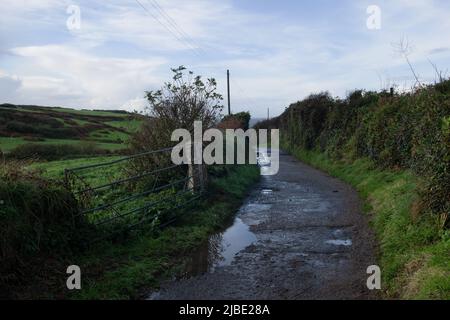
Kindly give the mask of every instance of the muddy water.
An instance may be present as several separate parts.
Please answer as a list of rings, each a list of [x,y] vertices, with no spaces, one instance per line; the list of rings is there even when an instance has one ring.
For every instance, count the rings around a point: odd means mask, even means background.
[[[222,267],[230,265],[233,261],[237,253],[243,250],[250,245],[257,241],[256,235],[250,231],[250,227],[241,220],[240,218],[236,217],[231,225],[222,232],[217,233],[210,236],[207,242],[200,246],[193,254],[186,267],[186,271],[180,278],[188,278],[208,272],[213,272],[218,267]]]
[[[149,299],[328,299],[371,298],[375,296],[365,286],[367,277],[366,270],[369,265],[375,264],[373,244],[373,236],[369,230],[366,219],[360,212],[360,202],[356,192],[347,185],[323,173],[301,163],[286,154],[280,154],[280,172],[274,176],[262,176],[262,181],[249,196],[228,228],[214,235],[200,248],[192,253],[192,261],[183,277],[162,283],[160,290],[149,294]]]

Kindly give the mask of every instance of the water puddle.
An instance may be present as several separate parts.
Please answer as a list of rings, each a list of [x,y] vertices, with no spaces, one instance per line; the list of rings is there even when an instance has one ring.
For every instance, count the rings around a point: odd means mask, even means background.
[[[181,278],[187,278],[208,272],[214,272],[215,268],[230,265],[233,261],[237,253],[238,253],[257,241],[255,234],[250,231],[248,225],[243,222],[240,218],[235,218],[233,224],[223,232],[212,235],[206,243],[205,243],[193,254],[190,262],[186,269],[186,271]]]
[[[352,245],[352,241],[349,239],[345,240],[327,240],[326,243],[329,244],[340,246],[350,246]]]
[[[257,239],[256,236],[249,230],[249,226],[244,223],[240,218],[236,218],[234,224],[229,228],[222,234],[220,247],[221,251],[221,258],[214,264],[217,266],[223,266],[231,264],[236,254],[258,240]]]

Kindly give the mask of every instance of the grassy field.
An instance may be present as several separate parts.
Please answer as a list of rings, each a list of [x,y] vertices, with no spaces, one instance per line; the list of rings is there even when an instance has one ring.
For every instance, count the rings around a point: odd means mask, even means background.
[[[41,162],[37,162],[30,165],[31,168],[40,169],[43,171],[43,176],[50,178],[57,179],[62,179],[64,176],[64,170],[78,167],[101,163],[111,161],[118,160],[122,156],[101,156],[99,157],[93,157],[73,159],[57,161]],[[96,177],[100,176],[97,171]]]
[[[366,159],[360,159],[352,162],[346,161],[333,160],[322,153],[289,148],[285,146],[286,150],[290,150],[297,158],[329,173],[353,185],[365,200],[365,211],[369,214],[380,244],[380,265],[382,272],[382,286],[386,297],[408,299],[450,299],[450,231],[445,231],[437,216],[426,212],[421,212],[420,197],[418,193],[422,181],[410,172],[405,170],[378,170],[373,163]]]
[[[36,143],[50,145],[59,145],[63,144],[74,145],[85,143],[87,141],[94,142],[94,145],[100,148],[112,151],[120,150],[126,148],[126,143],[115,143],[95,142],[95,140],[84,140],[62,139],[44,139],[43,141],[33,142],[28,141],[22,138],[14,137],[0,137],[0,149],[4,152],[8,152],[20,145],[31,143]]]
[[[117,151],[126,148],[130,135],[138,130],[143,120],[142,116],[120,111],[101,111],[79,110],[58,107],[22,106],[3,104],[0,108],[0,150],[7,153],[20,145],[27,144],[76,144],[84,142],[94,143],[99,148],[112,151]]]

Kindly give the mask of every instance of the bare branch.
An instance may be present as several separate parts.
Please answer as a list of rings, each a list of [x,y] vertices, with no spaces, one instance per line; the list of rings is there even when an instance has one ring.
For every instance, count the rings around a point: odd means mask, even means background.
[[[414,88],[417,84],[421,85],[421,83],[418,76],[409,59],[410,54],[413,52],[413,47],[409,41],[406,37],[402,37],[398,43],[393,43],[392,45],[395,51],[403,57],[408,65],[416,81],[414,85]]]

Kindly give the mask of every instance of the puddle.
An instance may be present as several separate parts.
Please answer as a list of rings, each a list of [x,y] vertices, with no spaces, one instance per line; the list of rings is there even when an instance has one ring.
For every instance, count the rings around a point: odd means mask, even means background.
[[[352,245],[352,241],[349,239],[345,240],[327,240],[326,243],[329,244],[340,246],[350,246]]]
[[[258,240],[257,239],[256,236],[249,230],[249,226],[244,223],[240,218],[236,218],[234,224],[229,228],[222,234],[220,247],[221,251],[221,258],[214,264],[217,266],[223,266],[231,264],[236,254]]]
[[[273,190],[271,189],[262,189],[261,192],[262,194],[267,195],[272,194],[273,192]]]
[[[237,253],[238,253],[257,241],[255,234],[250,231],[248,225],[243,222],[240,218],[235,218],[233,224],[223,232],[212,235],[207,242],[200,247],[192,256],[191,261],[187,267],[185,272],[182,278],[187,278],[208,272],[214,272],[215,268],[230,265],[233,261]]]

